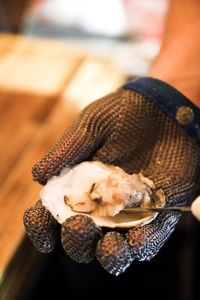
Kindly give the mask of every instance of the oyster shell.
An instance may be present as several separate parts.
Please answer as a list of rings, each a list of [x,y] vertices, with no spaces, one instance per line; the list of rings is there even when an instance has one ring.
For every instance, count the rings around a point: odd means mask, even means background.
[[[89,214],[96,224],[102,227],[109,227],[113,228],[118,227],[126,228],[146,224],[150,222],[156,217],[157,213],[123,213],[122,210],[127,207],[133,207],[137,206],[148,207],[159,207],[164,205],[164,200],[157,203],[152,200],[152,192],[155,188],[153,182],[141,174],[134,174],[130,175],[123,171],[121,168],[104,164],[96,161],[90,162],[83,162],[70,169],[65,167],[59,176],[55,176],[49,180],[40,193],[40,197],[43,205],[47,208],[59,223],[63,223],[68,217],[78,214]]]

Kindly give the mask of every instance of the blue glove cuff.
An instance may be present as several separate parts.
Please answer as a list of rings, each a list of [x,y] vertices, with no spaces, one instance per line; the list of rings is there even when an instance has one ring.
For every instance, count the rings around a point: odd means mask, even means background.
[[[160,80],[148,77],[143,77],[127,83],[123,87],[123,88],[135,91],[143,95],[148,99],[152,101],[163,111],[170,117],[173,119],[188,132],[188,134],[197,140],[198,144],[200,144],[200,109],[193,104],[190,100],[173,87],[166,83]]]

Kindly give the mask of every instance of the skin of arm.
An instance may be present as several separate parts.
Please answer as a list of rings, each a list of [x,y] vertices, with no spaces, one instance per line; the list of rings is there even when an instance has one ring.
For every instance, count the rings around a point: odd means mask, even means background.
[[[170,0],[167,15],[166,13],[165,28],[160,51],[151,66],[148,75],[162,80],[170,84],[176,88],[191,100],[195,104],[200,108],[200,86],[199,82],[200,76],[200,61],[199,57],[200,53],[200,0]]]

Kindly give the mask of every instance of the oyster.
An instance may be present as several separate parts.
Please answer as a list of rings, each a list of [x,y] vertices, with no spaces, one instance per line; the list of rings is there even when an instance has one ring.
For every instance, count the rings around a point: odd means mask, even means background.
[[[143,225],[150,222],[156,217],[157,213],[135,213],[129,214],[123,212],[123,208],[140,206],[145,207],[159,207],[164,205],[164,200],[156,202],[152,200],[153,191],[155,188],[153,182],[141,174],[135,174],[129,175],[120,168],[115,166],[107,165],[97,161],[83,162],[70,169],[65,167],[59,176],[55,176],[49,180],[40,192],[40,196],[42,203],[51,213],[58,222],[62,224],[68,218],[77,214],[86,214],[90,216],[96,224],[102,227],[132,227],[138,225]]]

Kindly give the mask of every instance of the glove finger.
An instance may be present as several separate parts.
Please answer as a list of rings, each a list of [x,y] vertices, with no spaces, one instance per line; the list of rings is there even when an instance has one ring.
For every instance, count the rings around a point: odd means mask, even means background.
[[[136,227],[129,230],[126,235],[126,242],[130,245],[135,256],[139,261],[148,261],[152,259],[159,251],[164,244],[168,239],[174,230],[177,223],[181,215],[180,213],[163,213],[158,215],[158,217],[151,223],[142,227]]]
[[[114,232],[110,232],[106,233],[104,237],[97,243],[96,252],[96,257],[99,262],[103,267],[109,273],[117,276],[121,274],[128,268],[135,258],[133,254],[133,252],[121,234],[117,232],[113,231]]]
[[[82,263],[88,263],[93,260],[95,255],[95,251],[96,245],[98,241],[102,236],[102,232],[101,228],[96,225],[91,218],[85,215],[76,215],[69,218],[62,224],[61,229],[61,240],[63,248],[70,257],[77,262]]]
[[[72,126],[66,130],[51,150],[38,162],[33,167],[32,174],[34,180],[44,185],[48,179],[55,175],[58,175],[63,168],[67,166],[71,167],[81,162],[81,161],[90,159],[92,154],[102,142],[112,131],[113,122],[115,121],[115,115],[118,115],[118,107],[120,103],[120,93],[113,93],[93,102],[93,103],[84,109]]]
[[[43,206],[40,200],[34,205],[34,206],[28,209],[24,212],[23,219],[25,229],[28,236],[33,244],[40,252],[44,253],[48,253],[52,251],[55,247],[57,238],[57,222],[53,217],[49,211]]]
[[[33,179],[44,185],[48,179],[54,175],[58,175],[63,168],[67,166],[72,166],[84,160],[89,157],[95,146],[95,139],[89,134],[85,128],[82,128],[76,124],[74,126],[65,132],[51,150],[39,161],[34,165],[32,171]]]

